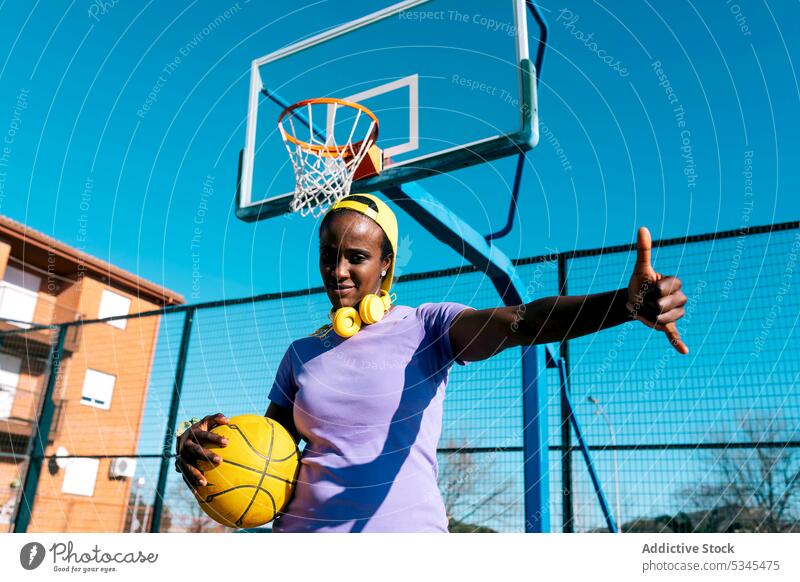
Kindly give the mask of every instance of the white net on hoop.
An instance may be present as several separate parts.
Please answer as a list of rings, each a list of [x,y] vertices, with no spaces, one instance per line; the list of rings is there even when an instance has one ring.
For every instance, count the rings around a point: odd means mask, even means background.
[[[345,103],[309,102],[285,112],[279,122],[278,126],[292,162],[296,181],[296,186],[291,205],[292,211],[298,211],[304,216],[311,214],[316,217],[324,213],[326,209],[350,192],[354,174],[377,137],[377,124],[375,119],[357,107]],[[340,115],[341,120],[337,128],[337,113],[345,109],[349,115]],[[314,118],[325,122],[324,128],[315,125]],[[337,129],[341,141],[337,142]]]

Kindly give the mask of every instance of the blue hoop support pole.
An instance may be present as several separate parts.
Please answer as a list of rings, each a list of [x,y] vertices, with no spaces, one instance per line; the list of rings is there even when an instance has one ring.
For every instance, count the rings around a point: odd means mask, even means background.
[[[487,242],[484,237],[417,183],[409,183],[402,186],[383,189],[382,193],[407,213],[442,242],[452,248],[489,276],[505,305],[519,305],[530,300],[511,260],[496,247]],[[547,421],[546,346],[539,345],[522,348],[523,428],[523,441],[525,492],[525,531],[533,533],[550,532],[549,477]]]
[[[528,346],[522,348],[523,406],[523,455],[525,515],[525,533],[550,533],[550,505],[547,411],[546,350],[545,346]]]

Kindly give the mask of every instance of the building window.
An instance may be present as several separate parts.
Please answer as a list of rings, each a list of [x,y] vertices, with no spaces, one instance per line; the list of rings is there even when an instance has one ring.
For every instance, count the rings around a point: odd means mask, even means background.
[[[130,310],[131,300],[124,296],[115,293],[108,290],[104,290],[101,297],[100,305],[98,315],[99,319],[116,316],[127,315]],[[125,329],[127,324],[127,319],[120,319],[107,322],[108,324],[121,329]]]
[[[13,320],[16,326],[28,328],[33,321],[38,297],[38,292],[41,286],[41,277],[40,277],[7,264],[4,280],[0,282],[0,318]]]
[[[87,369],[82,392],[81,403],[85,405],[92,406],[107,410],[110,408],[115,382],[115,376],[91,369]]]
[[[62,492],[71,494],[87,496],[92,496],[94,492],[99,466],[99,459],[85,458],[71,458],[65,472],[62,487]]]
[[[22,360],[18,357],[8,354],[0,354],[0,419],[10,417],[19,379]]]

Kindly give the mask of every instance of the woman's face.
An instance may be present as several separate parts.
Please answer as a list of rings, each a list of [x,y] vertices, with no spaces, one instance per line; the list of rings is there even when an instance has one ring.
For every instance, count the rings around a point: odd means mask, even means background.
[[[389,268],[391,257],[381,261],[381,255],[384,236],[382,229],[372,219],[355,212],[343,212],[331,216],[320,232],[320,248],[319,263],[323,284],[334,308],[354,306],[366,295],[371,293],[379,294],[381,281],[381,271]]]

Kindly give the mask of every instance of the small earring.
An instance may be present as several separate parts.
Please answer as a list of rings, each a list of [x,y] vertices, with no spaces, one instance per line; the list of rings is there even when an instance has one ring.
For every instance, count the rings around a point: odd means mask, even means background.
[[[385,270],[381,272],[381,276],[385,276],[386,275],[386,271]]]

